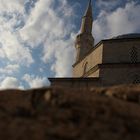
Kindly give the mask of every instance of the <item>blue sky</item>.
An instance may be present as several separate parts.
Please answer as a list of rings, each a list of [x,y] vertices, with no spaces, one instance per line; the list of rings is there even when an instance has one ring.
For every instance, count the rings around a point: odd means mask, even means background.
[[[81,19],[84,13],[87,6],[88,0],[21,0],[0,0],[0,68],[0,89],[9,88],[21,88],[19,89],[35,88],[45,86],[49,84],[47,77],[68,77],[72,75],[72,64],[74,63],[75,51],[74,44],[75,38],[80,29]],[[93,14],[94,18],[93,27],[93,34],[96,43],[102,39],[110,38],[121,34],[132,33],[140,33],[140,0],[93,0]]]

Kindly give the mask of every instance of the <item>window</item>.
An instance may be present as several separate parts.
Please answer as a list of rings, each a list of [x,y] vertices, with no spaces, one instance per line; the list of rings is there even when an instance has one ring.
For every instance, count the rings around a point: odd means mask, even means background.
[[[131,64],[132,63],[137,63],[138,59],[137,47],[136,49],[136,47],[132,47],[132,49],[130,53]]]
[[[134,78],[133,84],[140,84],[140,79],[138,75],[135,75]]]
[[[87,72],[88,68],[88,62],[86,62],[84,66],[84,74]]]

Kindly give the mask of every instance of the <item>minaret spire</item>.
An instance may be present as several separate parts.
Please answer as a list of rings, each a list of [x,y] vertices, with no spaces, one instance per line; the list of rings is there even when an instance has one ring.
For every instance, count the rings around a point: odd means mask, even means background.
[[[93,1],[89,0],[89,3],[87,9],[85,13],[85,16],[90,17],[92,17],[92,2]]]
[[[93,22],[92,9],[92,0],[89,0],[89,2],[87,8],[83,17],[82,20],[81,28],[80,33],[77,37],[76,40],[75,46],[77,50],[77,53],[76,62],[83,58],[86,54],[94,45],[94,39],[92,35],[92,26]]]
[[[92,17],[92,2],[93,1],[89,0],[89,3],[84,15],[82,19],[81,32],[81,33],[86,32],[91,33],[92,31],[93,15]]]

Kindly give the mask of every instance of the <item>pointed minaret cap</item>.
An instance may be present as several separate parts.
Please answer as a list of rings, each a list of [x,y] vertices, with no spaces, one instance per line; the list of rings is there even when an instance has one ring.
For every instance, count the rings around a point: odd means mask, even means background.
[[[76,62],[77,62],[85,56],[86,56],[86,54],[94,45],[94,39],[92,35],[92,26],[93,22],[92,9],[92,2],[93,1],[89,0],[89,4],[88,5],[85,13],[82,19],[81,27],[80,32],[81,33],[77,36],[75,44],[75,49],[76,47],[77,53]]]
[[[91,17],[92,19],[92,0],[89,0],[89,3],[86,11],[84,15],[86,17]]]

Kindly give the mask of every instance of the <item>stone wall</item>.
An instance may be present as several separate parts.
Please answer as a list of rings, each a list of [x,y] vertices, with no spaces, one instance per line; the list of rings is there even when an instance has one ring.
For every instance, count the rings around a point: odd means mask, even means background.
[[[95,50],[90,53],[81,61],[73,66],[73,77],[82,77],[84,73],[84,69],[86,73],[88,71],[98,64],[102,63],[102,56],[103,46],[102,44],[96,48],[95,49]],[[93,75],[96,77],[100,76],[98,74],[97,72],[97,75]],[[85,67],[86,64],[86,69]]]
[[[134,39],[132,40],[128,39],[124,39],[122,40],[118,40],[104,41],[103,44],[104,44],[103,51],[103,63],[133,63],[135,61],[140,62],[140,39]]]
[[[136,38],[137,39],[118,39],[104,40],[95,46],[95,48],[89,52],[85,58],[73,66],[73,76],[76,77],[97,77],[101,79],[100,87],[101,86],[105,86],[116,85],[125,84],[140,83],[140,39]],[[96,83],[92,84],[95,85],[95,84]]]
[[[60,87],[69,88],[84,89],[89,89],[94,86],[100,86],[101,84],[101,80],[98,78],[49,78],[49,79],[51,82],[51,86],[54,87]]]
[[[108,64],[101,66],[100,71],[100,76],[102,80],[102,85],[105,86],[117,85],[124,84],[133,84],[140,83],[140,64]]]

